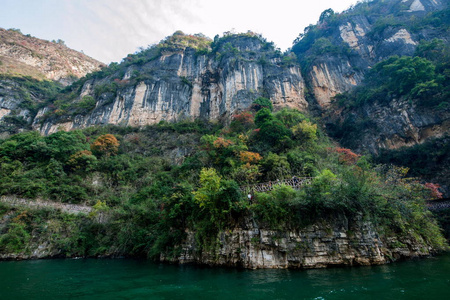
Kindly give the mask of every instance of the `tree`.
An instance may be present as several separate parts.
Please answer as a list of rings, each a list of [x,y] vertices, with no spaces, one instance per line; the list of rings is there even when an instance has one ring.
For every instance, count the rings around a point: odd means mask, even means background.
[[[97,156],[104,156],[108,157],[117,154],[119,145],[120,145],[118,141],[114,135],[110,134],[106,134],[98,137],[91,145],[91,151]]]
[[[219,176],[214,168],[203,168],[200,173],[200,188],[194,192],[194,199],[205,214],[209,217],[209,221],[215,224],[216,228],[220,228],[223,226],[226,219],[231,213],[234,208],[233,205],[240,201],[239,186],[233,180],[224,180]]]
[[[245,111],[240,113],[233,116],[233,119],[230,125],[230,129],[234,132],[243,132],[249,130],[254,124],[254,116],[249,112]]]
[[[319,23],[322,23],[327,20],[335,14],[333,9],[329,8],[329,9],[324,10],[321,14],[319,18]]]
[[[278,155],[274,153],[269,153],[261,163],[261,166],[264,177],[263,179],[267,181],[271,181],[279,179],[284,179],[291,175],[291,171],[289,163],[285,155]]]
[[[90,111],[95,108],[96,104],[96,102],[94,98],[92,96],[86,95],[81,100],[77,105],[79,109],[79,113],[85,113]]]
[[[86,150],[82,150],[70,156],[69,160],[67,161],[67,165],[74,171],[78,171],[78,170],[87,172],[92,170],[94,169],[97,162],[97,158],[93,155],[91,151]]]
[[[293,143],[291,139],[292,132],[287,128],[281,122],[277,120],[272,120],[266,122],[262,124],[258,133],[258,136],[260,143],[264,144],[272,149],[277,152],[281,151]]]
[[[86,136],[82,132],[78,130],[74,130],[69,132],[61,131],[55,133],[33,144],[29,147],[41,158],[53,158],[61,162],[66,163],[69,157],[79,151],[86,150],[90,147],[89,146],[86,141]]]
[[[255,100],[254,100],[252,104],[252,108],[253,110],[258,111],[264,108],[269,109],[267,110],[271,111],[273,110],[273,106],[269,98],[260,97]]]
[[[273,120],[273,116],[271,112],[268,108],[262,108],[262,109],[258,111],[255,117],[255,125],[259,128],[265,123],[269,121]]]
[[[313,142],[318,139],[317,138],[317,124],[313,124],[309,121],[303,120],[303,121],[292,128],[292,130],[294,138],[302,142],[303,143],[309,143]]]
[[[418,57],[413,58],[404,56],[404,57],[394,56],[374,66],[370,78],[376,78],[376,81],[383,84],[384,83],[390,92],[396,93],[400,95],[405,95],[414,88],[417,84],[426,82],[434,78],[435,74],[435,66],[431,62],[424,58]]]
[[[282,122],[286,127],[291,128],[296,125],[302,121],[306,119],[305,115],[296,109],[284,108],[274,114],[274,117]]]

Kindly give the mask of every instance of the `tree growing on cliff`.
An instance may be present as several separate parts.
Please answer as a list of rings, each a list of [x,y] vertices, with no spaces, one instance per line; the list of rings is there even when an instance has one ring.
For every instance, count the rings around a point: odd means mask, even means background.
[[[108,157],[117,154],[119,146],[120,145],[117,139],[114,135],[110,134],[106,134],[100,136],[92,143],[90,147],[93,154],[97,156],[104,156]]]
[[[268,109],[271,111],[273,110],[273,106],[271,101],[270,100],[270,99],[263,97],[258,97],[252,104],[252,109],[256,111],[258,111],[264,108]]]
[[[222,227],[225,221],[235,207],[233,203],[241,201],[238,187],[235,181],[221,179],[223,178],[218,175],[216,170],[212,168],[203,168],[200,173],[200,188],[194,192],[194,199],[201,209],[213,224],[214,222],[218,227]]]

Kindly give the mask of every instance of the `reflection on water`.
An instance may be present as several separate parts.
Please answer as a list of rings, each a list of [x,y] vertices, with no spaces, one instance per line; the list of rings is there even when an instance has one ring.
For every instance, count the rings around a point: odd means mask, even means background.
[[[146,261],[124,259],[118,260],[105,259],[47,260],[12,262],[0,262],[0,299],[294,299],[447,299],[450,294],[450,254],[439,257],[380,266],[307,270],[243,270],[157,264]]]

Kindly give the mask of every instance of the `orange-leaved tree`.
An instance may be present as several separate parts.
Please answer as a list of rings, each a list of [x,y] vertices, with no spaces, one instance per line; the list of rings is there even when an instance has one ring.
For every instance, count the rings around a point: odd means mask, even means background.
[[[120,144],[115,136],[111,134],[100,135],[90,146],[92,152],[97,156],[104,156],[108,157],[112,155],[116,155]]]

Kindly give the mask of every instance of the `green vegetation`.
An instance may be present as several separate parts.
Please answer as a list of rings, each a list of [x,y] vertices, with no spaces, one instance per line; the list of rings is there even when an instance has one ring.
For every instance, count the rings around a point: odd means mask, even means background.
[[[189,47],[201,52],[205,52],[205,50],[207,54],[209,48],[212,41],[208,38],[202,34],[186,35],[181,31],[177,31],[172,35],[167,37],[162,41],[158,45],[159,48],[165,51],[174,51],[183,50]]]
[[[375,124],[372,120],[358,117],[358,112],[373,104],[389,105],[394,100],[407,101],[418,109],[428,109],[437,114],[447,112],[449,108],[450,88],[450,67],[449,63],[450,49],[442,40],[435,39],[431,41],[421,41],[413,57],[403,56],[404,57],[393,56],[374,65],[367,73],[362,83],[352,90],[335,96],[334,100],[337,105],[344,109],[346,118],[339,124],[329,124],[328,133],[334,138],[338,139],[341,144],[347,147],[354,148],[358,147],[359,139],[364,132],[377,130]]]
[[[346,149],[334,148],[313,121],[296,110],[286,109],[273,113],[264,106],[256,112],[252,110],[235,115],[229,128],[197,121],[175,124],[163,122],[157,125],[142,128],[94,127],[82,131],[60,132],[44,137],[34,132],[18,134],[0,142],[0,194],[31,198],[41,198],[71,203],[88,203],[96,209],[88,216],[76,216],[57,215],[53,212],[15,209],[11,221],[2,231],[0,246],[6,252],[25,252],[32,239],[32,232],[47,229],[65,255],[132,255],[158,258],[161,252],[169,257],[178,255],[186,227],[196,232],[197,245],[206,252],[217,246],[217,232],[235,227],[245,218],[251,216],[263,227],[277,229],[300,227],[322,220],[344,215],[351,220],[368,219],[385,229],[387,235],[411,235],[439,249],[446,245],[434,220],[424,207],[423,199],[429,197],[431,190],[414,180],[404,178],[405,170],[397,168],[373,168],[368,158],[359,156]],[[293,176],[314,176],[311,184],[300,190],[294,190],[288,186],[278,185],[270,192],[256,193],[250,203],[239,186],[261,182],[289,179]],[[186,150],[189,155],[182,160],[168,159],[176,148]],[[109,217],[98,223],[99,216],[103,212]],[[265,99],[259,99],[254,106],[265,104]],[[3,207],[3,214],[11,210]]]
[[[86,203],[95,209],[88,215],[72,216],[49,210],[14,209],[0,204],[0,217],[9,214],[0,230],[0,251],[27,253],[35,235],[45,236],[67,256],[127,255],[141,257],[178,256],[187,229],[193,231],[200,251],[210,251],[219,245],[218,232],[235,228],[251,219],[262,228],[284,230],[306,226],[321,221],[344,217],[350,222],[369,221],[375,224],[383,235],[407,237],[438,249],[446,248],[446,243],[434,219],[425,207],[424,200],[438,194],[438,186],[407,177],[407,168],[376,165],[369,157],[357,155],[348,149],[336,147],[309,116],[292,109],[274,110],[271,100],[262,96],[264,91],[252,92],[256,99],[248,110],[234,115],[229,126],[207,123],[200,120],[175,123],[161,122],[157,125],[140,128],[105,126],[67,132],[61,131],[45,137],[31,131],[14,135],[0,141],[0,194],[68,203]],[[214,58],[219,66],[231,66],[250,61],[267,70],[296,63],[293,54],[283,54],[259,35],[252,32],[238,34],[226,33],[212,41],[202,35],[186,35],[179,31],[156,44],[129,55],[120,64],[113,63],[100,71],[90,74],[63,90],[56,86],[24,79],[23,85],[48,99],[51,109],[43,118],[69,118],[77,114],[87,114],[99,106],[109,104],[127,88],[142,81],[170,80],[184,88],[194,86],[190,78],[170,75],[163,70],[157,70],[152,62],[164,55],[185,51]],[[413,57],[392,57],[377,64],[369,71],[363,84],[354,90],[336,97],[336,101],[345,109],[356,109],[371,103],[387,104],[394,99],[404,99],[423,108],[442,110],[448,109],[449,87],[448,48],[442,40],[422,41]],[[333,36],[345,18],[329,9],[323,12],[317,25],[310,25],[293,47],[303,68],[308,68],[319,58],[327,55],[350,56],[354,54],[347,46],[334,43]],[[439,164],[448,151],[448,144],[444,138],[440,149],[426,144],[413,148],[387,152],[373,160],[377,163],[400,163],[414,168],[414,175],[425,175],[418,166],[427,163]],[[333,133],[335,137],[356,143],[361,130],[374,127],[370,120],[357,119],[350,115]],[[368,36],[376,40],[387,29],[406,25],[396,22],[392,15],[399,8],[388,5]],[[244,186],[270,181],[275,187],[269,192],[254,193],[249,201]],[[298,190],[275,182],[294,177],[311,177],[311,183]],[[371,10],[384,0],[359,3],[349,13]],[[93,95],[79,98],[81,89],[88,80],[93,84]],[[25,125],[23,117],[12,115],[4,119],[17,127]],[[445,22],[438,23],[430,13],[424,26],[445,27]],[[35,112],[37,107],[31,99],[20,104]],[[405,152],[412,158],[405,162]]]
[[[450,148],[450,141],[448,136],[439,138],[431,139],[424,143],[409,147],[405,147],[395,150],[389,150],[385,149],[381,151],[379,155],[375,158],[377,162],[385,164],[391,164],[404,166],[410,168],[412,176],[419,176],[429,180],[442,173],[443,178],[448,178],[447,171],[450,164],[449,158]]]
[[[421,106],[428,107],[435,107],[444,109],[448,107],[448,100],[450,95],[449,76],[449,69],[448,58],[450,54],[448,47],[444,47],[441,41],[437,40],[430,42],[421,42],[417,50],[417,56],[411,57],[404,56],[404,57],[393,56],[375,65],[367,74],[362,84],[352,91],[337,96],[336,99],[341,106],[352,107],[356,107],[375,102],[382,103],[388,103],[393,99],[405,98],[416,102]],[[435,59],[432,61],[426,58]]]
[[[52,81],[44,80],[38,80],[28,76],[15,76],[0,74],[0,80],[2,85],[6,87],[14,87],[13,92],[17,99],[21,100],[19,107],[31,110],[37,110],[38,105],[42,105],[43,99],[54,99],[58,93],[62,90],[62,86],[58,83]],[[39,102],[40,99],[42,102]]]
[[[292,50],[296,54],[301,65],[304,70],[308,71],[315,61],[327,55],[342,56],[348,57],[351,61],[353,56],[359,55],[355,51],[350,49],[347,44],[340,37],[339,27],[353,22],[362,16],[366,17],[371,26],[371,30],[364,35],[376,44],[389,37],[392,33],[402,28],[412,33],[418,33],[422,36],[428,36],[431,30],[443,36],[449,31],[450,25],[450,10],[448,7],[438,11],[430,12],[424,15],[411,14],[408,10],[411,3],[400,1],[370,0],[372,1],[360,1],[354,6],[340,14],[334,13],[333,9],[328,9],[322,12],[318,24],[307,26],[301,34],[294,40]]]
[[[19,115],[18,110],[14,110],[0,121],[0,132],[7,132],[11,134],[17,133],[22,129],[31,129],[31,124],[27,121],[27,117],[34,117],[39,108],[43,107],[47,101],[51,101],[55,99],[58,94],[62,89],[62,86],[58,83],[46,80],[38,80],[28,76],[15,76],[0,74],[0,95],[17,103],[18,108],[28,110],[29,112],[28,116]]]

